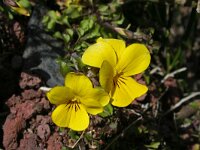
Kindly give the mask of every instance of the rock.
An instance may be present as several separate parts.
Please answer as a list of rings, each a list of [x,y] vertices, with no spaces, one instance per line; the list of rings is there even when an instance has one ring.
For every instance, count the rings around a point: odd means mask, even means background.
[[[18,70],[22,67],[22,63],[23,61],[21,56],[19,55],[14,55],[12,59],[11,60],[11,65],[13,69]]]
[[[47,149],[50,150],[61,150],[62,148],[62,141],[61,143],[62,139],[56,131],[55,133],[52,133],[54,134],[50,136],[47,142],[48,144]]]
[[[11,115],[8,116],[10,117],[7,117],[5,124],[3,126],[4,135],[3,138],[3,144],[5,149],[7,150],[12,149],[16,149],[18,145],[17,143],[17,139],[19,131],[23,128],[25,127],[25,122],[22,117],[11,117]]]
[[[24,136],[24,138],[20,140],[20,145],[18,149],[19,150],[23,150],[21,149],[28,150],[43,150],[37,146],[37,135],[30,133],[26,133]]]
[[[64,44],[61,42],[52,37],[50,34],[45,31],[42,22],[42,17],[46,14],[47,10],[48,9],[43,6],[39,5],[37,5],[33,11],[32,15],[28,24],[28,31],[29,31],[27,39],[27,44],[25,50],[23,54],[24,62],[24,68],[23,66],[24,71],[38,76],[44,81],[45,81],[47,85],[51,87],[57,85],[61,85],[64,83],[64,79],[60,73],[59,66],[56,62],[56,59],[61,56],[64,56],[65,52],[64,51]]]
[[[39,88],[41,81],[41,79],[37,77],[33,76],[30,75],[24,72],[22,72],[20,78],[21,76],[20,80],[19,85],[21,89],[22,89],[29,88],[27,89],[34,88]]]
[[[48,139],[48,138],[50,134],[50,128],[48,124],[42,124],[38,126],[37,129],[37,134],[40,138],[40,139],[44,140]]]
[[[32,89],[27,89],[29,90],[24,90],[22,94],[23,100],[26,100],[24,101],[29,100],[34,100],[35,101],[38,97],[39,99],[42,95],[42,92],[41,91],[37,91]]]
[[[16,149],[18,145],[17,140],[19,137],[19,132],[26,127],[26,123],[36,112],[37,114],[37,102],[29,100],[27,100],[23,103],[19,103],[15,105],[16,106],[10,108],[11,114],[8,115],[5,122],[3,126],[3,130],[4,134],[3,139],[3,145],[5,148],[6,149]],[[44,131],[46,134],[46,136],[49,136],[50,128],[49,130],[46,128],[49,128],[45,126]]]

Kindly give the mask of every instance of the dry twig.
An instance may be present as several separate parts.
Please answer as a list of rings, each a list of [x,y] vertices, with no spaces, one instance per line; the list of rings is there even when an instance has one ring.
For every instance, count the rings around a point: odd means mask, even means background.
[[[196,10],[199,14],[200,12],[200,0],[198,0],[197,4],[197,8]]]
[[[170,107],[172,108],[168,110],[163,116],[164,116],[170,113],[181,106],[183,104],[187,102],[193,98],[199,95],[200,95],[200,92],[194,92],[192,93],[188,96],[184,98],[183,98],[176,104],[172,107]]]
[[[187,70],[187,69],[188,68],[184,67],[182,68],[181,68],[177,70],[175,70],[175,71],[170,73],[165,76],[161,82],[161,83],[165,83],[163,82],[170,77],[173,77],[177,74]]]
[[[72,146],[67,146],[73,149],[75,148],[75,147],[81,139],[82,139],[85,132],[85,129],[81,134],[79,138]]]
[[[52,88],[45,87],[41,87],[38,89],[44,92],[47,92],[51,90]]]

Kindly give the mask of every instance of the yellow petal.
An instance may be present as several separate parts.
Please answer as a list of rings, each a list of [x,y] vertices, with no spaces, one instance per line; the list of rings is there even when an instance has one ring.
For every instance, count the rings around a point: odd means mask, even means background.
[[[74,93],[74,94],[79,96],[81,97],[87,95],[88,91],[92,90],[93,88],[92,81],[91,83],[90,79],[83,74],[81,73],[76,73],[70,72],[72,73],[68,73],[65,79],[65,86],[71,88]]]
[[[82,57],[82,59],[83,63],[87,64],[87,65],[95,67],[100,68],[104,60],[106,60],[113,66],[115,66],[116,65],[117,57],[114,50],[112,46],[105,42],[100,41],[96,41],[98,42],[88,47],[84,53]]]
[[[116,70],[119,72],[123,72],[125,76],[129,76],[137,74],[142,72],[149,66],[150,62],[150,54],[148,50],[145,45],[141,44],[133,44],[129,46],[128,46],[123,53],[120,60],[119,61],[117,67],[116,65]]]
[[[107,105],[109,103],[110,97],[104,90],[105,89],[99,88],[94,88],[93,90],[89,91],[88,90],[88,95],[80,99],[81,103],[85,106],[87,112],[91,114],[95,115],[99,113],[103,112],[103,106]]]
[[[91,93],[91,95],[93,98],[94,99],[98,100],[102,106],[106,106],[109,102],[110,101],[110,97],[108,93],[107,92],[106,93],[104,89],[100,88],[95,88],[93,93]]]
[[[144,85],[137,83],[133,78],[129,77],[124,77],[124,76],[119,78],[113,94],[113,98],[112,105],[120,107],[125,107],[129,105],[134,99],[141,96],[147,92],[148,88]]]
[[[105,90],[105,91],[109,93],[113,85],[114,69],[109,63],[108,61],[104,61],[101,66],[99,74],[99,80],[100,84]]]
[[[84,98],[86,99],[81,99],[81,103],[85,106],[87,112],[93,115],[95,115],[99,113],[103,112],[103,107],[100,103],[100,101],[99,103],[96,99],[88,98]]]
[[[101,106],[102,107],[108,104],[110,100],[110,97],[106,91],[105,93],[105,90],[99,87],[95,87],[97,88],[92,89],[94,90],[88,91],[88,95],[84,97],[83,96],[83,100],[85,100],[86,102],[84,103],[87,103],[87,98],[88,99],[92,99],[98,102]],[[90,105],[89,103],[88,105]]]
[[[117,55],[117,60],[119,60],[126,47],[125,42],[123,40],[115,39],[106,39],[100,38],[96,41],[99,42],[100,41],[108,43],[113,48]]]
[[[22,7],[12,7],[11,5],[11,7],[16,13],[26,16],[30,16],[30,14],[28,10]]]
[[[73,104],[67,104],[69,105],[64,104],[57,106],[55,110],[53,111],[52,116],[52,120],[57,126],[62,127],[67,127],[73,129],[71,130],[80,131],[84,130],[88,127],[89,123],[89,117],[83,105],[81,104],[75,103],[71,103]]]
[[[62,86],[57,86],[53,88],[47,93],[47,97],[52,104],[56,104],[56,105],[60,104],[64,104],[68,102],[69,100],[73,99],[74,96],[70,88]]]

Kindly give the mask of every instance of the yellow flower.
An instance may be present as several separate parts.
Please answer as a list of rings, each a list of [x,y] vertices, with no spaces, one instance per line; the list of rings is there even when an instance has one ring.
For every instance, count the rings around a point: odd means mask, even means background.
[[[96,43],[88,47],[84,53],[82,57],[82,61],[86,64],[95,67],[100,68],[99,77],[99,81],[102,87],[109,93],[112,98],[112,105],[120,107],[124,107],[129,105],[135,98],[139,97],[147,92],[148,88],[144,85],[137,83],[131,76],[142,72],[149,66],[150,62],[150,54],[148,50],[145,45],[136,43],[132,44],[127,47],[126,46],[124,41],[116,39],[105,39],[99,38]]]
[[[53,112],[52,115],[52,119],[55,124],[60,127],[67,127],[73,129],[71,130],[79,131],[84,130],[88,127],[89,123],[89,117],[88,113],[94,115],[95,115],[102,112],[103,110],[103,106],[107,105],[110,99],[108,95],[103,89],[97,88],[93,88],[93,86],[90,80],[84,75],[80,73],[68,73],[65,79],[65,86],[57,86],[51,89],[47,94],[47,96],[49,100],[52,104],[56,104],[57,106]]]
[[[21,3],[14,0],[4,0],[4,2],[7,6],[11,8],[11,10],[12,10],[17,13],[25,16],[30,16],[30,13],[28,9],[24,7]]]

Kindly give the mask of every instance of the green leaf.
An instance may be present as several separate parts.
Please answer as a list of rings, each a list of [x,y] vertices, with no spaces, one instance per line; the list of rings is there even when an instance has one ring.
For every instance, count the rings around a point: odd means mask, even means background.
[[[50,30],[54,29],[56,22],[54,20],[50,20],[47,25],[47,29]]]
[[[62,34],[58,31],[54,33],[53,37],[60,39],[62,39]]]
[[[145,145],[145,147],[152,149],[158,149],[159,145],[160,147],[160,142],[153,142],[149,145]]]
[[[80,44],[76,44],[74,48],[75,51],[80,51],[81,49],[81,45]]]
[[[84,136],[88,141],[91,141],[93,138],[91,133],[89,132],[90,133],[85,133]]]
[[[99,24],[95,24],[94,27],[90,32],[90,33],[87,34],[86,39],[90,39],[100,37],[100,25]]]
[[[83,63],[81,58],[79,57],[77,57],[76,60],[79,70],[82,70],[86,65]]]
[[[105,12],[110,8],[106,5],[100,5],[98,9],[100,12]]]
[[[48,16],[44,16],[42,20],[42,24],[43,23],[46,25],[50,19],[50,17]]]
[[[63,132],[65,128],[59,127],[59,132]]]
[[[115,17],[117,18],[115,19],[114,19],[113,23],[117,25],[120,25],[124,22],[125,18],[123,15],[119,14],[118,13]]]
[[[18,3],[25,8],[30,8],[31,6],[30,2],[28,1],[30,0],[19,0]]]
[[[85,32],[89,30],[94,26],[94,22],[92,18],[90,18],[82,20],[80,24],[80,28],[84,30]]]
[[[83,36],[85,32],[84,29],[80,28],[77,29],[78,33],[78,36],[81,37]]]
[[[81,47],[83,48],[87,48],[88,47],[88,43],[84,41],[81,43]]]
[[[49,15],[51,19],[56,20],[58,19],[58,15],[55,13],[57,12],[52,10],[48,12],[48,17]]]
[[[111,104],[109,104],[104,107],[104,111],[98,115],[102,116],[100,117],[107,117],[112,115],[113,113],[113,108]]]
[[[58,62],[56,63],[58,63],[60,67],[60,71],[64,78],[66,75],[66,74],[70,72],[70,68],[68,64],[62,60],[60,59],[56,61]]]
[[[4,10],[4,9],[1,5],[0,7],[0,11],[3,12]]]
[[[71,138],[76,140],[79,139],[79,136],[78,136],[76,131],[70,130],[68,133],[68,134]]]
[[[66,33],[68,33],[70,37],[72,37],[74,33],[73,29],[68,28],[67,30],[66,28]]]
[[[62,15],[59,19],[60,23],[63,24],[67,25],[68,27],[72,27],[71,26],[69,22],[69,17],[65,15]]]
[[[149,76],[145,74],[143,75],[146,83],[149,84],[150,84],[150,76]]]
[[[68,43],[69,42],[71,38],[70,35],[63,33],[63,39],[65,43]]]
[[[189,105],[194,109],[198,109],[196,110],[200,109],[200,103],[197,101],[193,101],[195,102],[191,102]]]
[[[61,150],[70,150],[70,148],[66,148],[68,147],[63,146]]]
[[[171,65],[171,69],[176,67],[180,61],[181,60],[182,52],[180,48],[176,51],[175,57],[174,55],[173,58]]]
[[[79,18],[81,15],[82,7],[79,5],[70,5],[64,12],[64,14],[68,16],[69,18],[74,19]]]
[[[10,20],[14,19],[14,18],[13,14],[9,11],[8,13],[8,17]]]

